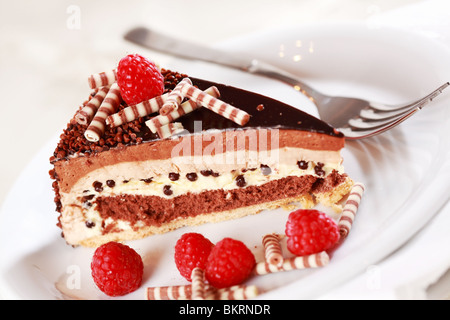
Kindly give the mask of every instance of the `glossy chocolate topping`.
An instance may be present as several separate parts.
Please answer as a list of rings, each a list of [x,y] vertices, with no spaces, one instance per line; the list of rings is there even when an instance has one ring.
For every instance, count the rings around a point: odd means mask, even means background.
[[[324,122],[298,109],[271,98],[255,93],[231,86],[195,78],[191,78],[193,84],[204,90],[211,86],[216,86],[220,93],[219,99],[247,112],[251,116],[250,121],[243,127],[294,129],[316,132],[338,137],[342,137],[342,134]],[[213,129],[244,128],[239,125],[205,108],[200,108],[176,121],[181,121],[185,129],[192,133],[194,121],[202,121],[202,130]]]

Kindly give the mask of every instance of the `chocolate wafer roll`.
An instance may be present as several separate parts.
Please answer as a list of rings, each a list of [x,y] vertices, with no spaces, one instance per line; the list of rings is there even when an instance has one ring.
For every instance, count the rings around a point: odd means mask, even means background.
[[[174,121],[182,116],[195,110],[203,106],[189,99],[181,104],[178,108],[167,115],[158,115],[147,121],[146,120],[146,124],[153,133],[157,133],[157,128],[167,124]],[[206,88],[205,92],[215,97],[219,97],[220,93],[216,87],[211,87],[207,89]]]
[[[147,299],[150,300],[184,300],[191,299],[192,293],[192,289],[191,285],[182,285],[178,286],[174,286],[154,287],[148,287],[146,291]]]
[[[159,128],[172,122],[172,121],[177,119],[183,115],[192,111],[198,108],[198,104],[191,100],[187,100],[174,111],[169,114],[165,116],[161,115],[158,115],[145,122],[147,126],[153,133],[157,132]]]
[[[101,87],[110,85],[117,81],[117,74],[116,69],[113,70],[99,73],[89,76],[88,81],[90,88],[93,89]]]
[[[354,219],[356,215],[361,200],[365,190],[364,184],[360,183],[355,183],[353,186],[344,206],[341,216],[338,222],[338,226],[340,234],[341,241],[347,237],[352,227]]]
[[[250,120],[250,115],[246,112],[233,106],[218,99],[191,85],[186,85],[181,88],[181,93],[186,97],[191,99],[214,112],[242,126],[246,124]]]
[[[204,299],[209,300],[242,300],[251,299],[260,294],[259,289],[254,285],[238,285],[226,288],[217,289],[209,285],[205,284],[204,291]],[[180,285],[178,286],[148,287],[146,291],[146,296],[147,300],[193,300],[192,292],[193,293],[192,285]]]
[[[280,242],[280,237],[276,234],[268,234],[263,237],[263,238],[262,242],[264,247],[265,258],[266,262],[272,265],[277,267],[281,267],[283,263],[284,259],[282,253]]]
[[[256,264],[254,271],[254,273],[258,275],[262,275],[279,272],[288,271],[299,269],[315,268],[322,267],[328,264],[329,260],[329,256],[325,251],[318,253],[306,256],[300,256],[289,258],[285,258],[283,263],[281,267],[277,267],[264,261]]]
[[[158,112],[168,97],[168,93],[158,96],[146,101],[144,101],[135,105],[126,107],[118,112],[111,115],[106,119],[106,124],[115,127],[120,125],[124,123],[130,122],[136,119]]]
[[[191,288],[192,286],[192,300],[204,300],[205,298],[205,287],[204,272],[201,268],[197,267],[195,267],[192,271],[191,275],[192,283]]]
[[[246,286],[248,285],[237,285],[228,288],[224,288],[215,290],[214,295],[214,300],[242,300],[251,299],[259,295],[259,289],[254,285]]]
[[[77,113],[76,118],[76,119],[79,124],[86,125],[91,122],[93,118],[99,107],[103,101],[106,95],[110,88],[106,86],[99,89],[95,94],[81,110]]]
[[[188,78],[185,78],[179,82],[176,86],[169,94],[164,104],[161,108],[160,110],[160,114],[164,116],[169,114],[173,111],[176,110],[183,100],[184,99],[184,95],[182,93],[182,88],[187,85],[192,85],[192,81]]]
[[[94,117],[84,134],[87,140],[93,142],[97,142],[103,134],[105,129],[105,122],[107,117],[115,112],[118,108],[121,102],[121,97],[119,88],[116,82],[110,88]]]
[[[157,128],[157,132],[159,137],[162,139],[167,138],[175,134],[182,132],[184,129],[183,125],[179,122],[172,122],[174,123],[169,123],[160,127]]]
[[[205,107],[218,114],[240,125],[244,125],[249,121],[250,115],[244,111],[237,108],[220,100],[209,94],[193,86],[186,86],[181,89],[187,98],[188,97]]]

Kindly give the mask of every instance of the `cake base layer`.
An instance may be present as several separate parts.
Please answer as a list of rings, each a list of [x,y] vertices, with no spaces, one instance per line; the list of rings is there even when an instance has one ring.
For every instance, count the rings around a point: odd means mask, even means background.
[[[183,227],[234,219],[258,213],[263,210],[277,208],[295,202],[300,204],[304,208],[310,208],[320,202],[328,206],[334,206],[348,193],[351,188],[353,181],[345,175],[335,172],[323,179],[312,176],[288,177],[270,182],[259,186],[251,186],[226,191],[222,190],[214,190],[197,193],[190,193],[170,199],[155,196],[121,195],[105,197],[99,197],[95,202],[99,215],[104,223],[99,230],[99,234],[88,237],[75,234],[64,234],[67,242],[74,245],[79,244],[84,246],[95,247],[109,241],[119,241],[139,239],[155,234],[162,234]],[[93,227],[85,218],[79,216],[83,211],[75,210],[70,214],[63,214],[62,221],[64,230],[65,219],[70,217],[67,223],[73,227],[75,220],[82,224],[77,230]]]

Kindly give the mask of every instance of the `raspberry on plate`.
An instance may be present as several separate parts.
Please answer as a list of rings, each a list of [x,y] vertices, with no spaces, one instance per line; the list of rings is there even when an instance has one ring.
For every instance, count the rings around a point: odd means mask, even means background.
[[[308,255],[324,251],[332,247],[339,239],[339,231],[336,223],[324,213],[317,210],[308,210],[300,209],[290,213],[286,225],[285,233],[288,238],[287,241],[287,247],[289,251],[296,255],[301,256]]]
[[[196,266],[204,270],[205,270],[208,257],[214,245],[211,241],[200,234],[191,232],[193,233],[184,233],[176,243],[174,256],[176,265],[181,275],[189,281],[191,281],[191,275],[192,271]]]
[[[128,246],[117,242],[109,242],[97,248],[94,254],[91,264],[91,271],[94,282],[101,291],[110,296],[121,296],[133,292],[141,285],[143,273],[143,263],[140,255],[135,250]]]
[[[256,263],[254,256],[250,250],[241,241],[230,238],[225,238],[218,242],[212,250],[208,258],[205,274],[206,279],[214,288],[224,288],[240,284],[249,277]]]
[[[118,65],[117,72],[117,83],[120,89],[123,100],[129,105],[135,105],[142,102],[163,94],[164,90],[164,78],[159,69],[155,64],[139,54],[130,54],[121,59]]]

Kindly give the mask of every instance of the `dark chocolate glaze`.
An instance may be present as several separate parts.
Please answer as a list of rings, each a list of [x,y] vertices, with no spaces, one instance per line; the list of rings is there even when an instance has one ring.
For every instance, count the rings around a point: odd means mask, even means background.
[[[205,90],[211,86],[216,86],[220,93],[219,99],[236,107],[247,112],[251,117],[248,123],[243,127],[205,108],[200,108],[176,120],[182,123],[185,129],[192,133],[194,132],[194,121],[201,121],[202,130],[215,129],[244,128],[269,128],[292,129],[303,130],[312,132],[316,132],[338,137],[343,137],[342,133],[339,132],[324,122],[298,109],[274,99],[255,93],[231,86],[195,78],[190,78],[194,85],[198,86],[201,90]]]

